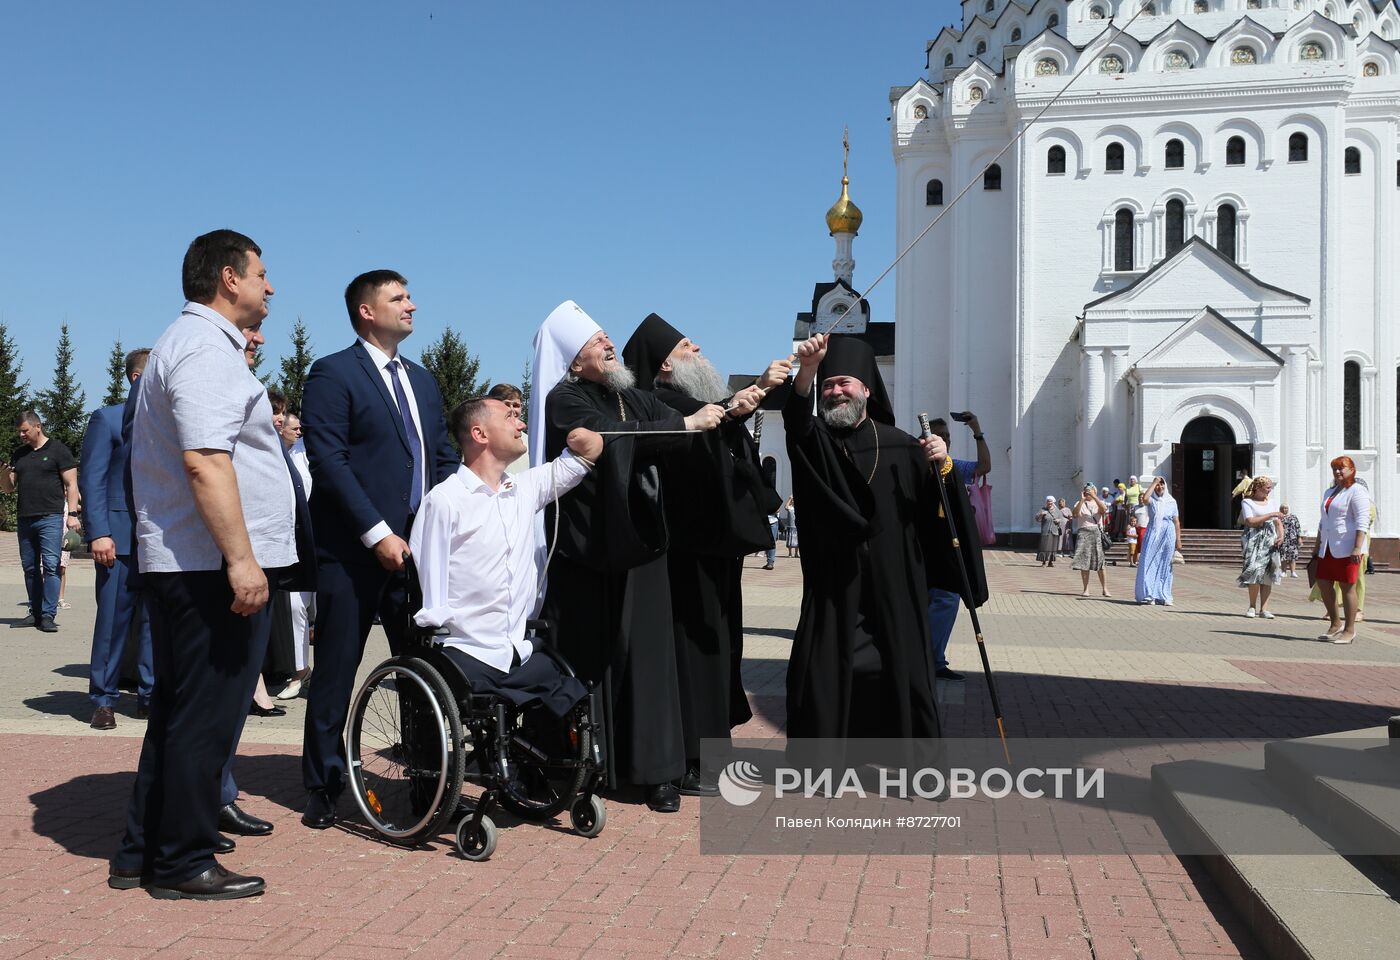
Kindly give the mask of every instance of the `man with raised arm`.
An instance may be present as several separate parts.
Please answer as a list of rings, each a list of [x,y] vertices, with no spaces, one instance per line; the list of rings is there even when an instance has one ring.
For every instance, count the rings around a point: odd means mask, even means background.
[[[783,412],[795,497],[803,511],[802,544],[803,598],[787,674],[788,738],[841,737],[925,738],[939,735],[926,609],[928,562],[952,551],[935,484],[942,483],[963,531],[970,515],[966,494],[940,437],[917,439],[893,426],[893,414],[869,344],[852,337],[817,335],[799,345],[800,368]],[[813,389],[819,390],[818,413],[813,414]]]
[[[534,518],[546,505],[576,487],[603,452],[603,438],[590,430],[576,429],[567,438],[568,449],[553,461],[509,477],[505,469],[525,452],[524,424],[515,408],[499,399],[477,398],[462,403],[451,414],[450,427],[462,450],[463,464],[425,497],[409,541],[422,591],[422,608],[414,615],[418,626],[445,628],[444,649],[478,693],[495,693],[521,705],[536,700],[562,718],[587,692],[577,679],[564,676],[550,657],[536,656],[525,627],[539,587],[539,567],[534,548]]]

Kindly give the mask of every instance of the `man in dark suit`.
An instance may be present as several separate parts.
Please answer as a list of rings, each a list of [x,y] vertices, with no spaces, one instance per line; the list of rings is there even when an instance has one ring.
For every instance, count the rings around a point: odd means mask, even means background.
[[[97,612],[92,640],[89,695],[95,707],[90,726],[101,731],[116,728],[114,708],[120,698],[119,681],[126,642],[133,618],[140,617],[136,717],[148,717],[153,681],[151,634],[149,622],[140,609],[139,594],[129,581],[135,553],[135,533],[125,491],[125,479],[130,455],[129,440],[123,438],[123,414],[126,402],[103,407],[92,414],[84,438],[78,484],[85,510],[84,525],[89,546],[95,562]],[[151,350],[145,347],[126,354],[125,373],[133,393]]]
[[[302,429],[313,480],[310,507],[318,555],[315,682],[311,686],[304,732],[303,779],[310,796],[302,823],[321,830],[334,824],[336,799],[345,787],[347,768],[342,737],[356,674],[373,617],[378,613],[394,650],[399,647],[407,622],[404,568],[413,518],[425,493],[456,470],[458,458],[447,431],[440,392],[429,372],[400,355],[399,347],[412,332],[415,309],[403,275],[381,269],[355,277],[345,291],[346,306],[358,340],[348,348],[314,362],[302,395]]]

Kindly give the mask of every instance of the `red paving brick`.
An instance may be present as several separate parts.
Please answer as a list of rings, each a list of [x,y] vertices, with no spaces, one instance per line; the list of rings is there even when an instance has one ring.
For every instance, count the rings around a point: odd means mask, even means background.
[[[9,733],[0,736],[9,774],[0,789],[0,958],[78,957],[184,960],[200,956],[318,958],[605,958],[678,956],[700,958],[964,958],[968,960],[1143,960],[1263,956],[1201,869],[1169,856],[709,856],[700,854],[695,806],[669,817],[610,800],[608,828],[594,840],[531,825],[505,826],[492,861],[470,864],[452,854],[449,840],[410,851],[378,843],[353,830],[309,831],[297,822],[302,797],[297,750],[288,746],[244,744],[238,766],[247,809],[277,824],[271,838],[243,838],[225,864],[262,873],[270,892],[257,900],[218,904],[164,903],[137,891],[115,892],[105,886],[106,860],[115,848],[140,742],[134,738]],[[1021,728],[1058,736],[1294,735],[1378,724],[1400,700],[1400,664],[1294,663],[1240,655],[1229,662],[1259,683],[1250,685],[1111,682],[1010,673],[1001,678],[1002,700]],[[961,708],[948,711],[949,733],[986,736],[994,729],[984,689],[974,681]],[[745,733],[770,737],[781,725],[781,696],[755,696],[761,714]],[[1026,574],[991,567],[998,590],[1026,589]],[[1193,570],[1179,596],[1207,595],[1206,575]],[[1240,695],[1258,709],[1241,712]]]

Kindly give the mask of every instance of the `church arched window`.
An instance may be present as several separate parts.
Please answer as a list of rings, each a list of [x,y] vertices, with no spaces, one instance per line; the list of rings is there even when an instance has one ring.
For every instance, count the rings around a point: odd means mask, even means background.
[[[1208,12],[1209,8],[1208,0],[1195,0],[1193,11],[1197,14],[1203,14]]]
[[[1238,241],[1238,217],[1236,208],[1230,204],[1222,204],[1217,211],[1216,232],[1217,248],[1221,253],[1232,261],[1237,261]]]
[[[1089,20],[1100,20],[1105,19],[1106,14],[1104,9],[1099,6],[1093,6],[1089,12]]]
[[[1122,143],[1112,142],[1107,145],[1105,152],[1105,171],[1110,172],[1122,172],[1124,168],[1124,148]]]
[[[1343,378],[1343,445],[1345,449],[1356,450],[1361,448],[1361,366],[1357,360],[1349,360],[1344,363]]]
[[[1114,220],[1114,271],[1127,272],[1134,270],[1134,243],[1135,221],[1134,212],[1125,206],[1116,212]]]
[[[945,55],[944,62],[944,68],[951,68],[954,64],[954,56],[951,52]]]
[[[930,179],[926,185],[926,206],[940,206],[944,204],[943,193],[943,185],[941,179]]]
[[[1058,145],[1054,145],[1049,148],[1047,155],[1047,173],[1053,175],[1059,174],[1060,175],[1064,174],[1066,170],[1066,152],[1063,146]]]
[[[990,14],[994,12],[995,6],[995,0],[986,0],[984,7],[984,12]]]
[[[975,53],[977,55],[981,55],[986,53],[987,49],[987,45],[985,41],[980,41],[976,44]]]
[[[1051,29],[1058,26],[1060,21],[1059,20],[1058,14],[1052,13],[1047,20],[1046,28]]]
[[[1240,166],[1246,163],[1246,146],[1244,138],[1239,136],[1231,136],[1227,142],[1226,151],[1226,166]]]
[[[1022,30],[1018,27],[1012,29],[1010,36],[1010,41],[1014,43],[1020,41],[1022,37]]]
[[[1307,162],[1309,146],[1307,134],[1300,132],[1296,132],[1290,135],[1288,142],[1288,156],[1289,162]]]
[[[1344,154],[1344,173],[1348,175],[1359,175],[1362,171],[1361,151],[1356,147],[1346,147]]]
[[[1002,187],[1002,172],[1001,167],[997,164],[993,163],[988,167],[984,173],[984,190],[1000,190]]]
[[[1172,139],[1167,142],[1165,149],[1165,168],[1170,169],[1180,169],[1184,167],[1184,143],[1179,139]]]
[[[1166,205],[1165,230],[1165,256],[1170,257],[1179,251],[1185,245],[1185,203],[1179,199],[1173,199],[1168,201]]]

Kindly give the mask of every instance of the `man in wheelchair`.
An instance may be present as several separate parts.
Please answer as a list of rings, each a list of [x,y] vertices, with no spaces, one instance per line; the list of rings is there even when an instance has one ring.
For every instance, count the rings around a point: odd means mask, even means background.
[[[528,615],[536,602],[540,574],[535,541],[535,516],[545,505],[576,486],[603,451],[603,438],[592,430],[576,429],[567,438],[568,449],[557,460],[509,477],[505,468],[526,451],[525,426],[516,410],[500,400],[481,398],[465,401],[451,413],[450,426],[463,454],[463,465],[425,496],[409,540],[422,592],[422,607],[413,618],[418,627],[434,630],[446,656],[462,672],[476,695],[497,695],[520,707],[538,703],[560,719],[588,694],[586,687],[549,656],[533,656],[534,646],[526,635]]]

